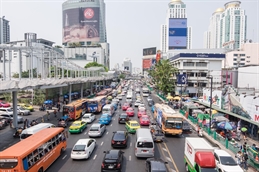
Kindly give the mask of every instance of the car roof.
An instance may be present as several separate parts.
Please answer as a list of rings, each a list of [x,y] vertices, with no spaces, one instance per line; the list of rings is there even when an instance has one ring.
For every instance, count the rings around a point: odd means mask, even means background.
[[[167,169],[165,165],[165,162],[163,160],[154,158],[150,158],[146,160],[149,161],[151,165],[151,169],[155,171],[167,171]]]
[[[108,150],[110,151],[106,151],[105,159],[106,158],[113,159],[117,159],[118,157],[119,151],[121,150]]]
[[[92,139],[79,139],[76,143],[75,145],[79,145],[86,144]]]
[[[77,124],[75,123],[81,123],[83,121],[74,121],[73,123]]]
[[[130,120],[132,121],[128,121],[131,123],[139,123],[135,120]]]
[[[130,110],[134,110],[134,109],[130,107],[130,108],[127,109],[127,111]]]
[[[100,116],[108,116],[110,114],[105,113]]]
[[[230,156],[231,158],[231,155],[227,152],[223,150],[214,150],[215,153],[219,156]]]
[[[96,123],[94,123],[94,125],[93,123],[91,127],[98,127],[102,124]]]
[[[93,114],[91,113],[88,113],[84,114],[84,116],[91,116]]]

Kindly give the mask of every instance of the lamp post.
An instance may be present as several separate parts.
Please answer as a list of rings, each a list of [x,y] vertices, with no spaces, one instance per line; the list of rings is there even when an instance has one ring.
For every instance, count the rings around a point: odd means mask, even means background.
[[[213,77],[210,75],[205,78],[210,79],[210,100],[209,98],[210,102],[210,113],[209,126],[209,130],[208,130],[210,134],[211,128],[211,124],[212,110],[212,91]]]

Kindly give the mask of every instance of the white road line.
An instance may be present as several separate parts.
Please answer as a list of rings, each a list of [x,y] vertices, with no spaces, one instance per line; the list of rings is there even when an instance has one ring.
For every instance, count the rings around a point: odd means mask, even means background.
[[[169,161],[172,162],[170,158],[168,157],[165,158]]]
[[[83,134],[86,135],[88,133],[86,132]]]
[[[161,148],[166,152],[168,151],[164,148]]]
[[[131,156],[129,156],[129,161],[131,161]]]
[[[115,120],[115,118],[112,119]]]
[[[130,144],[130,148],[132,145],[132,141]]]
[[[171,168],[170,170],[171,172],[175,172],[177,171]]]
[[[101,142],[101,147],[103,144],[103,142]]]
[[[113,124],[109,125],[112,126],[112,125]]]
[[[95,160],[97,156],[96,153],[93,159],[94,160]]]
[[[107,135],[108,134],[108,130],[106,134]]]
[[[64,160],[67,156],[66,154],[62,159]]]

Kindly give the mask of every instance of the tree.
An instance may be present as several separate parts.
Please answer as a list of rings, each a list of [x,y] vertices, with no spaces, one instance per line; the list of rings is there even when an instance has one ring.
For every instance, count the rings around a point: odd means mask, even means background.
[[[121,79],[125,79],[125,74],[120,74],[119,77]]]
[[[178,69],[171,66],[170,62],[167,58],[167,60],[161,60],[155,65],[154,69],[153,69],[149,71],[149,75],[152,77],[152,81],[156,84],[156,87],[166,95],[168,93],[174,92],[175,91],[175,87],[176,79],[174,79],[172,78],[178,74]]]
[[[87,63],[85,66],[85,68],[96,67],[104,67],[105,71],[108,72],[108,68],[105,66],[96,62],[89,62],[91,63]]]
[[[28,71],[23,71],[21,75],[21,78],[29,78],[31,70],[26,70]],[[33,70],[33,77],[36,78],[37,78],[37,70],[35,67]],[[19,73],[14,73],[13,76],[13,78],[19,78]]]

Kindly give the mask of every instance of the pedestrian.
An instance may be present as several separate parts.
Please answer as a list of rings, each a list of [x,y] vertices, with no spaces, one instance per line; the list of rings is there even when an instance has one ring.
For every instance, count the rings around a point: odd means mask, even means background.
[[[244,131],[242,132],[243,136],[243,140],[246,141],[247,139],[246,135],[246,131]]]
[[[244,143],[242,147],[242,152],[246,152],[247,150],[247,142],[244,142]]]
[[[244,170],[248,170],[247,159],[248,161],[248,155],[246,151],[243,152],[242,161],[242,165]]]
[[[240,167],[241,165],[242,155],[241,151],[238,151],[238,152],[235,157],[237,158],[237,163]]]
[[[257,132],[258,142],[259,140],[259,126]]]
[[[13,121],[11,119],[10,121],[9,125],[10,123],[10,128],[12,128],[12,125]]]
[[[237,140],[240,141],[241,139],[241,129],[239,127],[237,130]]]
[[[54,112],[54,116],[57,117],[57,112],[55,108]]]
[[[27,119],[25,119],[24,123],[24,127],[22,128],[26,129],[27,125]]]
[[[50,118],[50,114],[48,110],[47,112],[47,119],[49,122]]]
[[[44,123],[44,117],[42,117],[41,120],[42,123]]]

